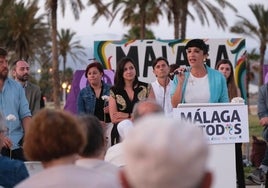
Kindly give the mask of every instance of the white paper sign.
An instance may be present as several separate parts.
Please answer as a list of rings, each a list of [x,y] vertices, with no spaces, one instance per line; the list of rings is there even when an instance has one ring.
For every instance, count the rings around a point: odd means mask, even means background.
[[[178,107],[173,109],[173,114],[174,118],[184,121],[187,121],[193,123],[197,126],[202,129],[203,132],[207,139],[208,143],[212,144],[235,143],[240,143],[249,142],[249,137],[248,114],[248,110],[247,105],[242,104],[226,103],[222,104],[222,103],[212,104],[183,104]]]

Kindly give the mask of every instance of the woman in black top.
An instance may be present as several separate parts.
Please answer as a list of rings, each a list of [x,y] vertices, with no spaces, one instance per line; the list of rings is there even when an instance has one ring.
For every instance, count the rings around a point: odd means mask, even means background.
[[[118,62],[115,74],[114,85],[111,89],[110,92],[109,105],[109,109],[111,120],[114,125],[111,134],[111,144],[113,145],[119,142],[119,135],[117,129],[117,124],[121,121],[125,119],[131,118],[131,114],[135,103],[148,97],[149,90],[150,84],[139,81],[137,76],[135,64],[132,59],[128,57],[124,57]]]

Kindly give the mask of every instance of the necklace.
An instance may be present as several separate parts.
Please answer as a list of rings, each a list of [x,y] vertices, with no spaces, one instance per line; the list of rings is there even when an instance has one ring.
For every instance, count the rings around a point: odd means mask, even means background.
[[[191,84],[193,87],[195,84],[195,78],[191,72],[188,80],[189,84]]]
[[[192,76],[197,77],[197,78],[204,77],[207,73],[206,69],[204,66],[201,70],[200,68],[200,72],[199,70],[195,71],[192,69],[191,69],[190,73],[191,71]]]

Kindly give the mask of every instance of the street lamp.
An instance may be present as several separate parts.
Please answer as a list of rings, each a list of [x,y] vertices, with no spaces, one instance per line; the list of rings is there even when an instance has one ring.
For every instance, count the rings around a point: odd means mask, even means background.
[[[62,86],[63,90],[63,98],[62,96],[63,100],[63,108],[65,106],[66,100],[66,93],[67,83],[65,82],[63,82],[61,86]]]

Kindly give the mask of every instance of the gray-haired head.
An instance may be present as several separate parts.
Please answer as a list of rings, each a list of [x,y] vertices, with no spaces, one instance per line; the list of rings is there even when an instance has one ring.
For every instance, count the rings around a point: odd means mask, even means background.
[[[124,140],[123,145],[126,166],[124,170],[127,180],[131,187],[137,187],[141,188],[152,187],[156,188],[169,187],[183,188],[196,187],[201,183],[207,171],[208,146],[201,130],[193,125],[186,122],[181,122],[175,119],[166,117],[163,115],[154,114],[154,115],[147,116],[135,122],[134,128],[129,132],[128,137]]]
[[[133,108],[133,121],[135,121],[140,118],[146,115],[158,113],[164,113],[163,109],[155,100],[145,99],[147,100],[142,100],[135,104]]]

